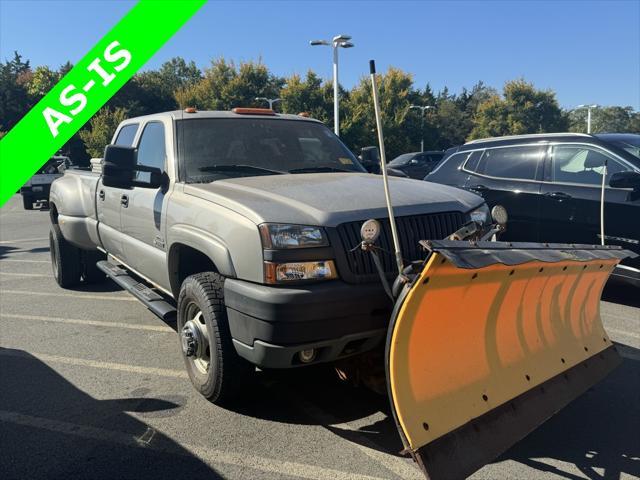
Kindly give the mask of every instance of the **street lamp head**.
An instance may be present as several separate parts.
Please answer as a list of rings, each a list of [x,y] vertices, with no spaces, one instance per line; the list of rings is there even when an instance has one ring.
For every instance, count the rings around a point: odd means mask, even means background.
[[[343,48],[350,48],[354,47],[354,44],[351,42],[346,41],[344,42],[339,43],[339,46]]]
[[[341,34],[339,35],[338,35],[333,38],[333,42],[337,42],[335,43],[341,42],[348,41],[352,39],[351,35]]]
[[[258,101],[265,101],[268,99],[264,97],[255,97],[255,100]]]
[[[328,45],[330,43],[325,40],[313,40],[309,42],[311,46]]]

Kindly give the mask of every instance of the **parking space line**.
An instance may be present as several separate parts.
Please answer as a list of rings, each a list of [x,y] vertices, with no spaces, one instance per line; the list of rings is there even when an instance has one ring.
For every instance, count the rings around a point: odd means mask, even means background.
[[[149,374],[168,377],[187,378],[188,374],[183,370],[177,370],[161,368],[147,367],[130,365],[110,362],[91,360],[40,353],[16,351],[14,350],[0,350],[0,355],[12,356],[26,358],[34,357],[43,362],[50,362],[70,365],[126,372],[130,373]]]
[[[43,316],[1,313],[0,318],[9,318],[40,321],[75,325],[105,327],[115,327],[135,330],[152,331],[167,333],[175,333],[175,331],[168,326],[152,325],[143,325],[119,322],[113,322],[89,320],[63,318]]]
[[[139,302],[136,298],[120,290],[114,292],[114,295],[104,295],[87,293],[80,291],[73,293],[68,293],[55,291],[49,292],[30,291],[18,290],[2,289],[0,293],[7,294],[33,296],[67,297],[77,299],[107,300]]]
[[[27,263],[43,263],[47,264],[52,262],[45,260],[34,260],[18,259],[2,258],[1,260],[0,258],[0,262],[6,262]]]
[[[23,277],[43,277],[52,278],[52,274],[44,274],[22,273],[13,273],[2,271],[0,271],[0,275],[8,276]]]
[[[2,289],[0,293],[5,294],[35,296],[69,297],[76,299],[105,300],[127,301],[134,302],[138,302],[137,299],[126,293],[116,296],[91,294],[87,294],[79,292],[71,294],[70,293],[54,292],[41,292],[33,291],[11,290]]]
[[[4,244],[23,243],[30,243],[48,240],[48,237],[44,237],[42,238],[26,238],[11,240],[4,240],[0,241],[0,244]]]
[[[249,454],[232,452],[176,442],[178,446],[184,448],[186,452],[176,451],[153,443],[154,432],[149,441],[145,441],[145,435],[149,438],[149,429],[140,437],[131,434],[68,422],[23,414],[16,412],[0,410],[0,422],[9,423],[97,441],[114,443],[130,447],[143,448],[175,455],[194,456],[215,469],[216,465],[224,464],[245,469],[257,470],[261,472],[312,480],[383,480],[383,478],[295,462],[286,461]]]

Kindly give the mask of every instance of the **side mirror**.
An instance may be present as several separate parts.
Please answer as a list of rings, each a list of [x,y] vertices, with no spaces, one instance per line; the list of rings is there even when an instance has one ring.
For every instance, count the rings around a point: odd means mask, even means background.
[[[165,183],[164,174],[160,168],[137,165],[137,148],[115,145],[108,145],[105,149],[102,172],[102,178],[104,186],[126,189],[134,187],[138,187],[155,189],[160,187]],[[145,172],[149,174],[146,181],[139,181],[136,177],[136,172]]]
[[[417,165],[419,163],[417,159],[413,158],[415,159],[413,159],[408,163],[411,165]]]
[[[374,146],[364,147],[361,150],[360,158],[363,166],[368,172],[375,174],[380,173],[380,158],[378,148]]]
[[[108,187],[123,188],[132,188],[134,179],[134,169],[136,165],[137,152],[136,148],[116,145],[107,145],[105,149],[102,172],[103,178],[103,184]]]
[[[640,173],[628,171],[624,172],[620,172],[614,173],[611,177],[609,181],[609,185],[614,188],[625,188],[640,189]]]

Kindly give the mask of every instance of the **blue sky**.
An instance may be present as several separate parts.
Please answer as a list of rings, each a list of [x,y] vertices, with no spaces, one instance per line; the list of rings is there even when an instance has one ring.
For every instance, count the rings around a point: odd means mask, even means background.
[[[561,105],[567,108],[583,103],[630,106],[640,111],[640,0],[582,1],[340,1],[305,2],[299,1],[215,1],[211,0],[149,63],[146,68],[152,68],[177,55],[194,60],[201,68],[207,66],[211,58],[222,56],[236,61],[261,59],[276,74],[304,73],[310,68],[326,78],[331,77],[331,55],[328,47],[309,47],[308,40],[344,33],[352,35],[356,48],[341,51],[340,82],[349,88],[368,72],[368,60],[375,57],[379,72],[392,65],[413,74],[416,86],[422,87],[429,82],[436,91],[448,86],[451,92],[459,92],[463,86],[471,87],[478,79],[499,89],[507,80],[523,77],[539,87],[555,89]],[[68,60],[75,62],[132,7],[133,1],[40,1],[0,0],[0,57],[5,60],[17,50],[34,65],[58,66]]]

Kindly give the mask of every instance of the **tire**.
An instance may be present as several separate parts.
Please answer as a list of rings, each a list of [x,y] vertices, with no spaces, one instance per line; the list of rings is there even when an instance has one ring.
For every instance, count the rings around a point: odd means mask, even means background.
[[[78,284],[82,273],[81,266],[80,250],[67,242],[62,235],[58,225],[52,224],[50,229],[49,238],[52,268],[55,280],[63,288],[69,288]]]
[[[23,195],[22,198],[23,206],[25,210],[33,210],[33,201],[31,197],[29,196]]]
[[[237,354],[233,345],[224,300],[224,277],[212,272],[204,272],[187,277],[182,284],[178,300],[177,325],[182,353],[189,376],[193,385],[205,398],[217,405],[228,405],[251,383],[256,368]],[[192,355],[188,355],[185,342],[189,342],[184,333],[185,325],[192,334],[194,327],[197,339],[195,351]],[[206,338],[207,345],[202,341]]]
[[[98,250],[88,251],[90,250],[81,250],[81,258],[82,270],[81,275],[84,282],[90,284],[103,282],[106,278],[106,274],[99,269],[95,264],[98,262],[106,259],[106,254]]]

